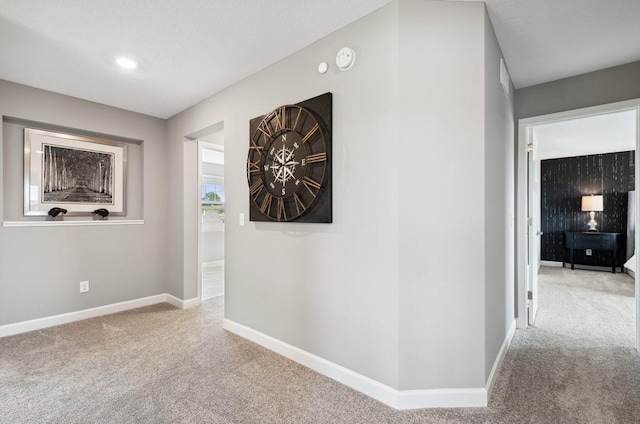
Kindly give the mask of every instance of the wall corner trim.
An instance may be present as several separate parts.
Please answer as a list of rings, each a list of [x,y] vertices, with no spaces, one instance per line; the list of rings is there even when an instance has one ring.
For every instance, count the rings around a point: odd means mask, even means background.
[[[487,404],[491,395],[501,367],[515,333],[516,328],[517,324],[515,318],[511,323],[501,347],[495,360],[491,371],[486,383]]]
[[[183,309],[189,308],[200,304],[200,299],[196,298],[183,301],[172,295],[165,293],[146,297],[77,311],[10,324],[4,325],[0,325],[0,337],[5,337],[37,330],[83,320],[143,307],[161,303],[168,303],[178,308]]]
[[[488,403],[487,388],[475,388],[434,389],[416,390],[398,390],[332,362],[226,318],[222,321],[224,329],[270,350],[298,363],[398,410],[445,407],[486,407]]]

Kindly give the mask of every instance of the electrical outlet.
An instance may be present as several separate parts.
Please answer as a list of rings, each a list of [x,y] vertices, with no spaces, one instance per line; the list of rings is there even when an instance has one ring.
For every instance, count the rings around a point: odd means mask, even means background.
[[[586,255],[588,256],[592,256],[592,250],[590,249],[586,249]]]
[[[89,292],[89,281],[81,281],[80,284],[80,293],[84,293]]]

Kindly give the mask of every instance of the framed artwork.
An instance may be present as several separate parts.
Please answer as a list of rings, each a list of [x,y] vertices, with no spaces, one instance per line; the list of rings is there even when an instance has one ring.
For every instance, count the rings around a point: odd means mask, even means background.
[[[332,154],[332,93],[326,93],[319,96],[296,104],[280,106],[267,114],[250,120],[250,136],[247,163],[247,179],[249,191],[250,213],[250,221],[304,222],[309,223],[332,223],[332,180],[331,176]]]
[[[127,149],[126,144],[103,139],[25,128],[24,133],[24,216],[44,216],[53,207],[68,209],[67,215],[91,215],[94,210],[102,208],[107,209],[111,215],[126,215],[126,171]]]

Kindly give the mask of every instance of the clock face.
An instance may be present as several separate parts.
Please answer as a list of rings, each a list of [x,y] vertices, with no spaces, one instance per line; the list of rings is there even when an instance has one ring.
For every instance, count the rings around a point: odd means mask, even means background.
[[[331,222],[330,203],[330,133],[323,119],[311,109],[301,105],[285,105],[274,110],[261,119],[252,120],[250,146],[247,161],[247,175],[251,208],[250,220],[260,220],[316,222]],[[329,212],[327,216],[327,205]]]

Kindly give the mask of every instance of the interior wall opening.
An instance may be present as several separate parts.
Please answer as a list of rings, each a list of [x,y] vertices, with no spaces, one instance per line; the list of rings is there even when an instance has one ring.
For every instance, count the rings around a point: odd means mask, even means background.
[[[225,250],[224,246],[225,228],[225,193],[224,170],[224,136],[222,130],[198,139],[200,177],[199,182],[200,201],[199,208],[199,248],[200,300],[205,300],[224,295]]]
[[[535,322],[539,295],[543,297],[545,307],[551,308],[562,290],[569,288],[574,305],[564,304],[555,305],[557,311],[567,312],[567,316],[553,325],[580,329],[588,337],[606,337],[612,345],[630,344],[636,347],[639,339],[638,308],[638,282],[636,276],[638,237],[635,230],[637,220],[638,154],[638,120],[640,100],[520,120],[518,162],[518,212],[519,220],[518,243],[518,327],[523,328]],[[582,199],[592,195],[602,196],[604,205],[592,212],[584,209]],[[598,231],[589,231],[590,215],[595,215]],[[603,322],[599,329],[588,329],[590,323]],[[595,238],[604,238],[600,244],[591,246],[581,244],[595,242]],[[574,270],[571,270],[571,246],[573,251]],[[627,336],[617,334],[625,327]],[[577,309],[570,313],[570,306]],[[611,262],[616,254],[615,264]]]

